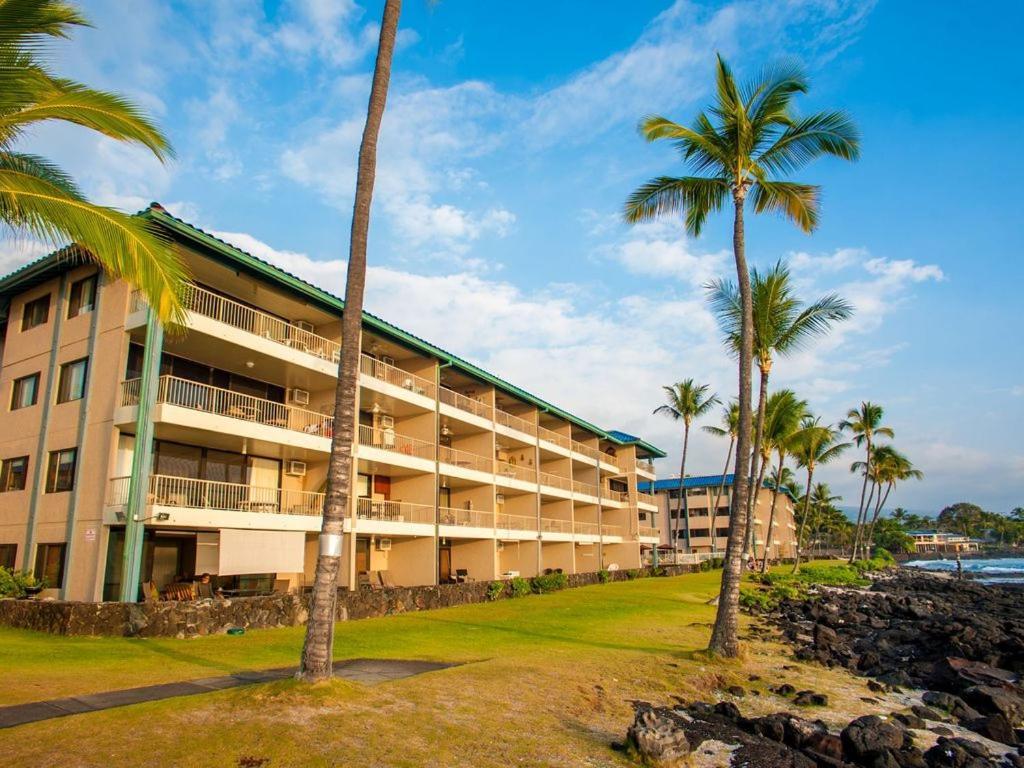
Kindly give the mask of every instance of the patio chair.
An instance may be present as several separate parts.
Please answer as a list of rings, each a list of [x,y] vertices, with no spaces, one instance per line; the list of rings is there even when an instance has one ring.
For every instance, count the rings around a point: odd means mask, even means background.
[[[379,572],[382,587],[387,588],[393,588],[397,587],[397,585],[390,576],[390,572],[386,570]]]
[[[141,586],[143,598],[143,602],[156,602],[159,598],[158,592],[155,584],[152,580],[147,582],[143,582]]]
[[[468,575],[468,569],[455,569],[456,579],[456,583],[465,583],[474,581],[476,580]]]

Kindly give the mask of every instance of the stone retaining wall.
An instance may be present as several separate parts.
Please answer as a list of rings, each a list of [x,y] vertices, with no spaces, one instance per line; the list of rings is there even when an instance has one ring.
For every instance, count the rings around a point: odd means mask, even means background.
[[[191,601],[165,601],[149,603],[83,602],[0,599],[0,625],[64,635],[162,637],[191,637],[222,633],[233,627],[252,629],[303,625],[308,616],[305,596],[277,594],[267,596]],[[412,611],[429,610],[487,601],[490,581],[376,590],[338,591],[337,618],[342,621],[384,616]],[[569,574],[569,587],[577,587],[600,583],[599,573]],[[652,575],[650,568],[637,571],[618,571],[607,574],[610,580],[627,580],[632,577]],[[693,566],[670,566],[661,568],[668,576],[698,570]]]

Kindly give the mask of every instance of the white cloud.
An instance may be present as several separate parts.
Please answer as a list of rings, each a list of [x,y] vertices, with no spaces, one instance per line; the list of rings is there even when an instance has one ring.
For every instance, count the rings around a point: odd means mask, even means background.
[[[4,237],[0,242],[0,278],[49,253],[54,250],[53,246],[25,236],[15,236],[10,238]]]
[[[700,289],[711,280],[724,274],[732,255],[726,250],[709,253],[695,253],[694,248],[695,242],[681,233],[678,222],[664,220],[632,228],[618,243],[602,248],[603,252],[620,263],[629,271],[635,274],[654,277],[670,278]]]

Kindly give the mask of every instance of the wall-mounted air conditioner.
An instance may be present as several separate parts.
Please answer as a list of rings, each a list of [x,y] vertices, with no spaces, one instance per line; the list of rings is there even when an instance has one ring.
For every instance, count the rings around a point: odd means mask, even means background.
[[[505,503],[505,495],[502,493],[497,493],[495,499],[496,499],[496,503],[501,504]]]
[[[303,477],[306,475],[307,467],[306,462],[297,460],[290,460],[287,464],[286,473],[288,476],[299,477]]]
[[[392,538],[381,538],[377,540],[377,551],[390,551],[392,547]]]
[[[293,320],[292,325],[301,330],[306,331],[310,333],[315,333],[315,325],[305,320]]]
[[[395,366],[396,364],[395,358],[391,356],[387,355],[381,355],[379,359],[383,364],[391,366]]]
[[[304,406],[309,404],[310,400],[310,393],[306,390],[295,388],[293,388],[288,391],[288,399],[290,403]]]
[[[382,415],[379,417],[380,423],[380,429],[393,429],[395,424],[393,416],[387,415]]]

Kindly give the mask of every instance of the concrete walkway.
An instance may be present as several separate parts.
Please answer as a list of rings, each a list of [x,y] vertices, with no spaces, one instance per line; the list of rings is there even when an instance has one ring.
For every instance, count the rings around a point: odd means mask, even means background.
[[[246,671],[223,676],[153,685],[15,705],[0,708],[0,729],[75,714],[92,712],[175,697],[193,695],[242,686],[292,678],[297,672],[296,666],[257,671]],[[336,677],[369,685],[405,678],[428,672],[451,667],[456,665],[435,662],[382,659],[355,659],[335,662],[334,673]]]

